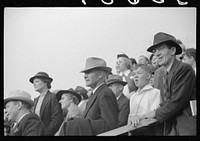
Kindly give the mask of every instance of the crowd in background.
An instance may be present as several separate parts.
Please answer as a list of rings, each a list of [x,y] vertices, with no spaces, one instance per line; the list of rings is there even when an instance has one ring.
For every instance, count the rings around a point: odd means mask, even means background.
[[[32,101],[31,95],[22,90],[12,91],[8,98],[4,99],[4,136],[58,136],[81,135],[96,135],[128,124],[136,127],[144,120],[148,118],[154,118],[158,120],[157,124],[152,125],[136,129],[124,135],[167,135],[196,135],[196,116],[191,109],[190,101],[196,100],[196,48],[186,48],[182,42],[173,36],[159,31],[154,37],[154,41],[152,46],[147,48],[147,51],[152,53],[150,57],[142,55],[138,58],[131,57],[126,54],[116,54],[116,66],[114,70],[107,66],[104,59],[96,57],[90,57],[86,59],[85,69],[80,72],[84,73],[85,85],[91,89],[85,89],[84,86],[78,86],[75,88],[67,88],[64,90],[50,91],[52,79],[47,72],[38,72],[28,80],[32,83],[34,88],[40,95]]]

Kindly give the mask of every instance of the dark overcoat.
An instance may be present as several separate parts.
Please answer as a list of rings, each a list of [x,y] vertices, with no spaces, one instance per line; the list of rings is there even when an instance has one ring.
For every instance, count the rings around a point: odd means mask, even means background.
[[[30,113],[26,115],[25,115],[16,126],[13,130],[12,136],[44,136],[45,134],[45,129],[43,124],[39,117],[34,113]]]
[[[63,110],[62,112],[61,106],[57,99],[55,94],[48,91],[45,96],[42,103],[40,111],[40,117],[42,121],[43,122],[45,127],[47,137],[48,136],[53,136],[58,130],[64,119],[63,114]],[[34,99],[34,106],[33,110],[35,113],[35,110],[37,103],[39,99],[39,97],[38,97]]]
[[[95,93],[90,96],[86,108],[83,119],[79,118],[75,118],[64,123],[63,127],[61,130],[60,135],[68,136],[69,135],[95,135],[114,129],[118,127],[118,119],[119,111],[116,98],[114,94],[111,89],[110,89],[104,84],[102,84],[95,92]]]
[[[130,111],[129,100],[124,94],[122,94],[117,101],[119,110],[119,119],[118,117],[119,123],[119,127],[126,125],[127,125],[128,117]]]
[[[190,106],[189,101],[193,99],[196,99],[196,79],[195,74],[191,66],[185,63],[180,62],[175,59],[173,63],[169,73],[167,77],[168,82],[168,86],[170,94],[167,100],[163,105],[163,106],[157,109],[156,112],[156,119],[160,122],[164,122],[164,135],[196,135],[196,116],[192,116],[191,110]]]

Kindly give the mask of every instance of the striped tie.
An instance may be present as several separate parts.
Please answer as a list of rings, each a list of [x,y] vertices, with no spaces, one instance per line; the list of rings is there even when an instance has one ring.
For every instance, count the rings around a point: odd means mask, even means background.
[[[164,97],[164,101],[165,103],[168,98],[170,94],[168,88],[168,84],[167,86],[168,81],[167,77],[168,73],[167,71],[164,72],[163,83],[163,93]]]

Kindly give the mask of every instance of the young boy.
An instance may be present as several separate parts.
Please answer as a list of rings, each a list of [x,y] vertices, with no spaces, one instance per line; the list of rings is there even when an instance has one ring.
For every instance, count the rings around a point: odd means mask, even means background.
[[[133,94],[132,95],[130,99],[130,111],[128,119],[128,124],[130,124],[134,126],[137,126],[147,113],[156,109],[159,105],[161,100],[160,95],[160,90],[152,87],[149,83],[150,77],[151,79],[151,69],[149,66],[145,65],[138,65],[134,79],[135,84],[138,88],[138,90]],[[154,129],[151,129],[154,127],[149,127],[151,126],[147,127],[143,127],[136,130],[134,130],[130,133],[133,135],[154,135]]]

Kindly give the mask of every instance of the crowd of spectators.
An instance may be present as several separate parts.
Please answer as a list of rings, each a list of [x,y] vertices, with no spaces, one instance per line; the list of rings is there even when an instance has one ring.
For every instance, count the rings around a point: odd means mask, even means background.
[[[9,97],[4,100],[4,136],[49,136],[90,135],[94,136],[126,125],[130,125],[136,127],[144,120],[150,118],[156,118],[157,124],[151,125],[133,130],[126,135],[158,135],[167,136],[196,135],[196,115],[192,114],[191,106],[190,102],[196,100],[196,49],[192,48],[186,48],[183,43],[172,35],[162,32],[158,32],[154,37],[153,46],[147,47],[147,51],[152,54],[149,58],[142,54],[138,59],[130,57],[124,53],[116,55],[116,65],[115,70],[107,66],[106,61],[98,57],[90,57],[86,59],[85,68],[80,72],[84,74],[85,84],[89,89],[84,88],[84,86],[78,86],[75,88],[68,88],[64,90],[51,91],[51,82],[54,80],[45,72],[39,72],[29,79],[39,96],[32,101],[31,95],[22,90],[18,90],[10,92]]]

